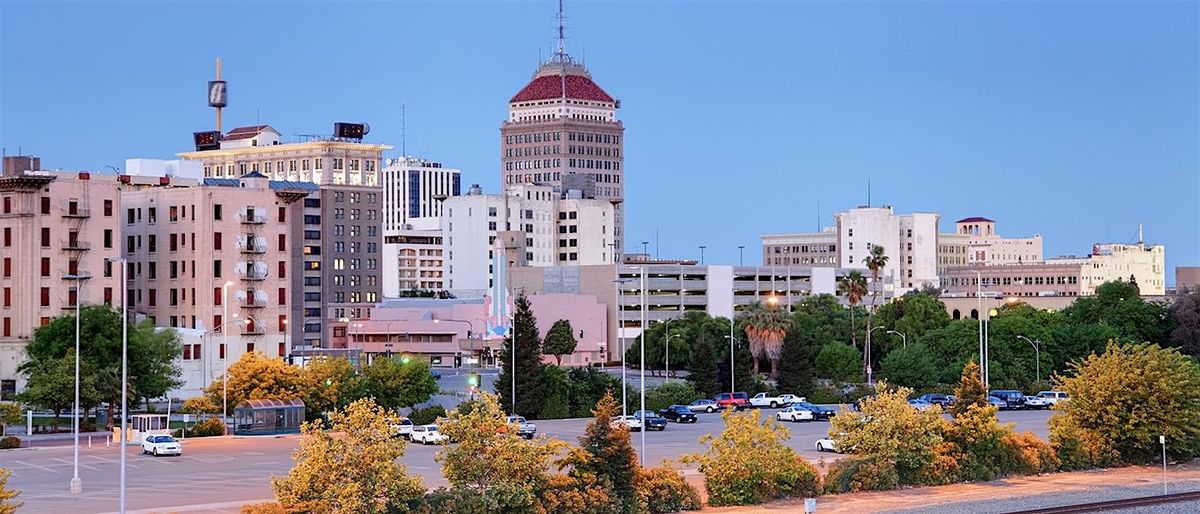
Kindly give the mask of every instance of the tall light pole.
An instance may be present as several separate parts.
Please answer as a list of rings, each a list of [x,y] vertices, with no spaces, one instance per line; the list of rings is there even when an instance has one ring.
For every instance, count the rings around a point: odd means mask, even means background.
[[[645,434],[648,429],[645,425],[647,421],[645,414],[645,353],[647,329],[646,321],[647,309],[646,278],[646,266],[641,266],[641,278],[640,291],[642,303],[641,308],[641,320],[642,334],[640,348],[640,409],[639,409],[642,425],[640,432],[640,446],[639,455],[640,465],[644,467],[645,459]]]
[[[228,356],[229,351],[227,330],[222,328],[222,350],[221,355],[223,367],[222,402],[222,413],[223,411],[222,423],[227,425],[228,421],[227,395],[228,396]],[[226,281],[222,287],[222,306],[223,310],[222,321],[222,327],[228,319],[228,288],[233,285],[233,281]]]
[[[743,266],[744,264],[743,257],[743,253],[745,246],[743,245],[738,245],[739,253],[739,266]]]
[[[642,241],[643,249],[643,255],[646,260],[649,260],[648,247],[648,241]]]
[[[665,359],[665,381],[669,381],[670,377],[669,372],[669,344],[672,338],[680,336],[682,334],[668,334],[665,341],[666,352]]]
[[[865,366],[865,371],[868,385],[872,385],[873,371],[871,361],[871,334],[876,330],[886,328],[882,326],[877,326],[872,328],[867,332],[864,356]]]
[[[734,329],[732,321],[731,322],[730,333],[727,337],[730,341],[730,386],[731,400],[736,389],[734,377],[735,372],[734,359],[734,348],[735,342],[741,342],[733,335]]]
[[[986,370],[987,366],[984,333],[985,335],[984,320],[985,313],[982,308],[982,285],[981,272],[977,270],[969,270],[976,275],[977,281],[977,320],[979,324],[978,329],[980,364],[980,379],[985,385],[986,390],[987,378]]]
[[[887,333],[897,335],[899,335],[902,339],[903,348],[907,349],[907,341],[906,334],[896,331],[892,330],[888,330]]]
[[[1037,381],[1040,382],[1040,340],[1032,340],[1029,338],[1018,334],[1017,338],[1025,341],[1029,343],[1035,349],[1036,369],[1036,373]]]
[[[70,482],[70,490],[72,494],[79,494],[82,490],[81,479],[79,475],[79,466],[80,398],[80,339],[82,290],[83,280],[91,277],[84,277],[78,267],[78,261],[76,261],[76,279],[77,283],[75,295],[75,306],[76,310],[75,325],[74,393],[73,433],[73,476]]]
[[[705,258],[704,260],[706,246],[705,245],[701,245],[699,246],[700,252],[700,264],[702,267],[705,263]]]
[[[128,388],[127,384],[128,380],[127,348],[128,344],[128,310],[127,263],[123,257],[114,260],[121,263],[122,307],[122,339],[121,418],[120,468],[119,475],[119,510],[121,514],[126,513],[126,446],[128,435],[127,394]]]

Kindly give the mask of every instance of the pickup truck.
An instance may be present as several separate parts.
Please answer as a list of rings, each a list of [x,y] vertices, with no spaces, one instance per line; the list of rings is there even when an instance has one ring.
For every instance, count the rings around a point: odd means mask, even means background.
[[[518,435],[526,439],[532,439],[535,435],[537,431],[537,427],[535,424],[528,422],[523,416],[510,416],[506,419],[508,423],[517,425],[517,435]]]
[[[766,393],[757,393],[754,397],[750,398],[749,402],[751,406],[760,408],[765,407],[774,408],[785,407],[793,403],[798,403],[804,401],[804,398],[788,394],[776,396],[770,396]]]

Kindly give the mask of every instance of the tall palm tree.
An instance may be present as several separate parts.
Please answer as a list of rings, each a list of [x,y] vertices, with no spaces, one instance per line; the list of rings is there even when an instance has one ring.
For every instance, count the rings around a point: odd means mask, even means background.
[[[857,334],[855,318],[855,308],[867,293],[866,281],[864,276],[859,271],[855,270],[850,272],[847,276],[839,280],[837,293],[841,296],[846,296],[850,307],[852,339],[852,346],[857,347]]]
[[[790,326],[791,319],[785,311],[774,304],[765,305],[755,302],[747,307],[743,314],[744,329],[748,339],[753,357],[753,373],[758,375],[760,358],[768,358],[771,362],[771,376],[776,377],[778,370],[778,364],[781,353],[782,342]]]
[[[885,252],[884,246],[879,245],[872,245],[869,255],[863,260],[864,265],[870,270],[872,279],[870,292],[871,296],[871,306],[868,312],[867,334],[866,338],[865,357],[867,361],[867,366],[870,366],[871,354],[870,344],[873,315],[879,291],[879,281],[880,273],[887,264],[889,259]]]

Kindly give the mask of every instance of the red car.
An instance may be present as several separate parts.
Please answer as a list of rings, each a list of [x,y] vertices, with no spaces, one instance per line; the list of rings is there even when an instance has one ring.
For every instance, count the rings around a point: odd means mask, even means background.
[[[733,393],[719,393],[714,398],[718,407],[725,408],[732,407],[736,410],[741,410],[749,407],[749,397],[747,393],[743,392],[737,392]]]

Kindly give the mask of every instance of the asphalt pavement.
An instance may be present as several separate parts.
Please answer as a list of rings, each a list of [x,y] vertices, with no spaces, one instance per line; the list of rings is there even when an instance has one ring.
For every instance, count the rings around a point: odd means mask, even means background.
[[[184,455],[180,457],[155,457],[140,455],[140,446],[129,446],[127,458],[127,506],[130,511],[153,509],[183,510],[187,505],[208,512],[237,512],[239,504],[267,500],[272,497],[270,476],[286,474],[291,465],[290,455],[298,446],[300,436],[270,437],[192,438],[184,442]],[[25,502],[24,512],[117,512],[119,448],[100,445],[80,450],[80,466],[83,494],[70,495],[69,484],[72,474],[71,447],[48,447],[0,451],[0,465],[14,470],[9,485],[23,492],[19,499]],[[665,431],[645,433],[645,463],[652,466],[664,459],[676,460],[681,455],[705,450],[697,441],[702,435],[718,433],[723,425],[719,414],[701,414],[696,424],[669,424]],[[434,458],[440,446],[408,445],[403,461],[411,474],[420,475],[428,488],[447,485]],[[785,423],[790,433],[789,445],[811,461],[835,459],[837,455],[817,453],[813,448],[815,440],[826,435],[828,422]],[[1047,421],[1050,411],[1000,412],[1000,422],[1015,422],[1017,431],[1032,431],[1042,439],[1048,436]],[[582,434],[589,419],[537,421],[539,433],[572,443]],[[635,449],[641,449],[642,434],[635,432],[632,436]],[[778,410],[762,409],[765,416]],[[685,473],[695,473],[685,467]]]

